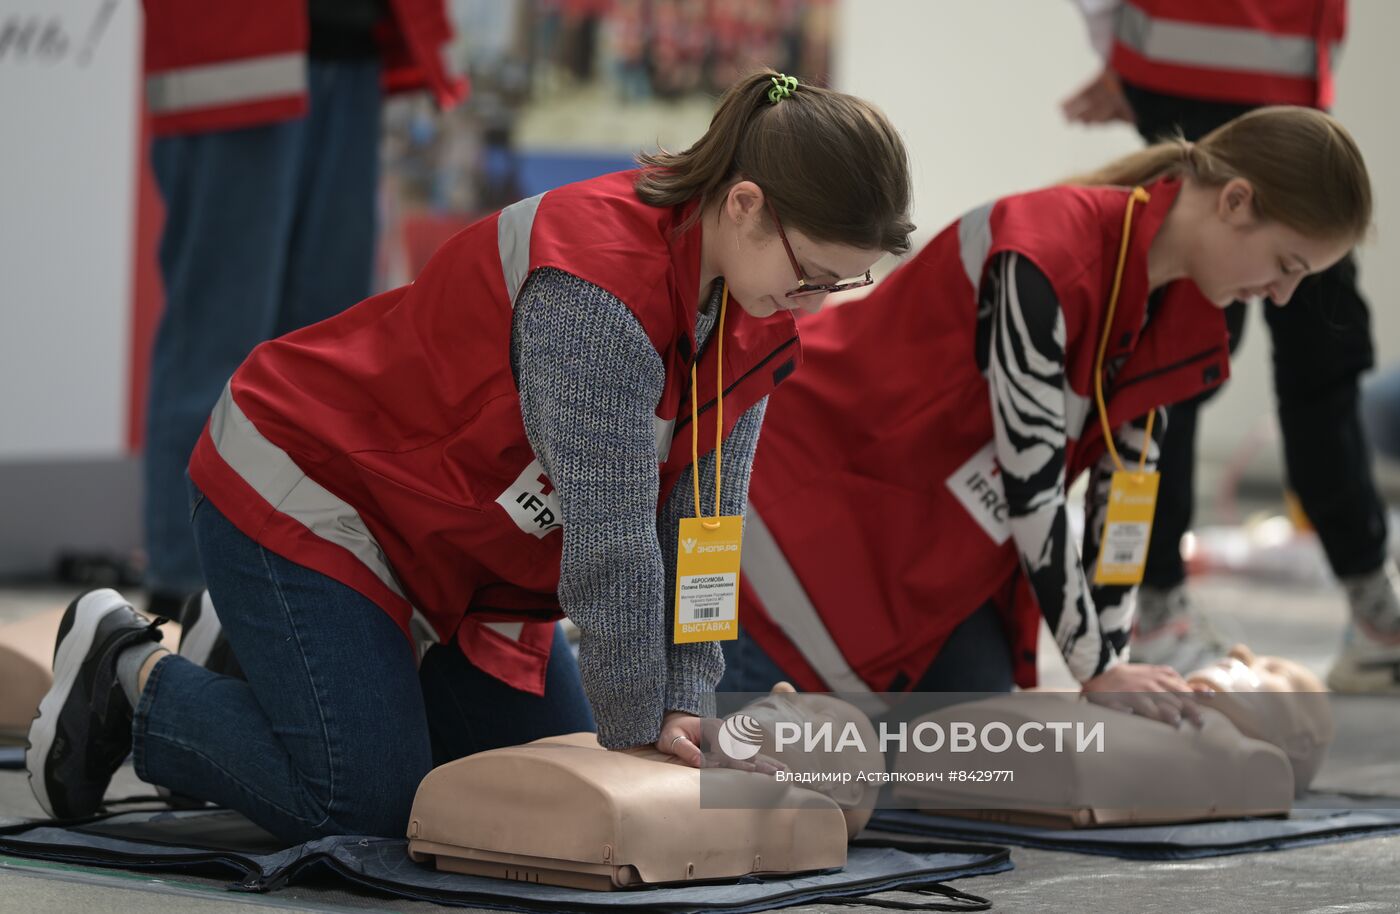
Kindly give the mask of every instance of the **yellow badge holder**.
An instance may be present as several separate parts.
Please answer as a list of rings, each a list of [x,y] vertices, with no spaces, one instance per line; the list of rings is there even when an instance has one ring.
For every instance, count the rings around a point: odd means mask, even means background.
[[[737,620],[743,517],[720,516],[723,424],[723,343],[728,294],[727,284],[723,287],[720,315],[713,333],[717,338],[717,370],[714,517],[704,518],[701,506],[698,445],[698,406],[695,364],[691,368],[692,434],[692,475],[696,518],[683,518],[679,525],[674,622],[674,643],[687,643],[737,639]]]
[[[1160,478],[1158,472],[1144,472],[1156,411],[1148,413],[1141,456],[1136,472],[1126,470],[1117,450],[1108,418],[1103,391],[1104,364],[1127,255],[1134,203],[1147,203],[1150,197],[1142,187],[1134,187],[1125,212],[1122,240],[1103,333],[1098,350],[1094,374],[1096,402],[1106,445],[1116,469],[1112,476],[1105,522],[1094,582],[1099,585],[1136,585],[1142,582]]]

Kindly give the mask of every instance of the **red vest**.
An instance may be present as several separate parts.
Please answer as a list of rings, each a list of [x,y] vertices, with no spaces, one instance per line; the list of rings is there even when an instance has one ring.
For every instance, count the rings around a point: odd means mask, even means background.
[[[297,0],[243,0],[237,3],[194,0],[145,0],[145,58],[147,106],[156,135],[232,129],[303,116],[307,111],[306,53],[309,34],[306,4]],[[392,16],[378,37],[384,66],[383,84],[388,91],[430,87],[442,108],[450,107],[466,96],[466,80],[447,71],[442,53],[454,34],[442,0],[390,0]]]
[[[624,172],[563,187],[512,205],[458,233],[441,248],[414,283],[368,299],[338,316],[257,347],[232,378],[195,449],[189,468],[194,483],[242,532],[278,554],[342,582],[375,601],[403,627],[419,611],[443,639],[453,635],[474,664],[515,687],[541,694],[557,604],[561,533],[559,500],[526,439],[510,356],[512,303],[531,271],[557,267],[605,289],[630,307],[666,367],[666,385],[654,417],[660,478],[658,507],[691,459],[690,371],[695,345],[701,230],[676,231],[694,207],[656,208],[640,202],[632,190],[636,172]],[[794,321],[786,314],[758,321],[736,306],[728,309],[724,338],[725,431],[794,368],[801,357]],[[699,451],[707,453],[715,441],[715,346],[706,346],[698,364]]]
[[[989,599],[1006,615],[1019,684],[1034,685],[1039,609],[1020,568],[996,474],[990,393],[976,360],[977,288],[990,257],[1011,250],[1031,259],[1050,280],[1062,308],[1066,330],[1067,482],[1071,482],[1105,451],[1093,403],[1093,370],[1118,254],[1128,191],[1121,188],[1057,187],[999,200],[961,217],[861,301],[827,310],[801,323],[805,366],[770,402],[751,481],[743,566],[740,616],[752,637],[802,689],[897,691],[910,688],[928,667],[952,630]],[[1150,187],[1151,201],[1135,210],[1123,283],[1110,334],[1107,360],[1124,359],[1105,397],[1113,428],[1162,404],[1184,400],[1223,381],[1229,369],[1224,317],[1188,282],[1174,283],[1143,329],[1148,290],[1147,251],[1179,189],[1177,181],[1161,181]]]
[[[1333,69],[1338,47],[1345,34],[1346,0],[1123,0],[1110,65],[1125,81],[1160,93],[1245,104],[1288,104],[1328,109],[1333,103]]]

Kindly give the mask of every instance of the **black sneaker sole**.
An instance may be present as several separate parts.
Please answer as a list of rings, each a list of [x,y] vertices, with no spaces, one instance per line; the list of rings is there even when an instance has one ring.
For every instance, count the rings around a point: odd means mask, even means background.
[[[98,626],[113,606],[130,606],[129,602],[113,589],[98,589],[81,595],[71,603],[59,630],[54,661],[55,676],[53,685],[41,701],[29,731],[26,753],[26,763],[31,789],[38,803],[51,818],[59,815],[49,794],[48,767],[56,735],[59,717],[73,690],[84,661],[91,649]]]

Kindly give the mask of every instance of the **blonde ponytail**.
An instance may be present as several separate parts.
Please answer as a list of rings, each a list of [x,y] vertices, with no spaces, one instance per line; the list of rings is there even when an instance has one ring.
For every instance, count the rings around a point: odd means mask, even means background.
[[[1312,108],[1277,106],[1253,110],[1212,131],[1194,144],[1178,137],[1154,145],[1065,183],[1088,185],[1142,185],[1166,176],[1183,176],[1214,188],[1241,177],[1253,186],[1255,212],[1260,219],[1280,222],[1311,238],[1359,241],[1370,228],[1372,213],[1372,189],[1364,160],[1353,138],[1334,117]]]

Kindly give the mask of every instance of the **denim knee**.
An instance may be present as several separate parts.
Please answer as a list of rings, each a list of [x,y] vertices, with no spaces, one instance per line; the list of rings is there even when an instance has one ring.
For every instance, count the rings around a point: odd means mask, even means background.
[[[402,774],[385,772],[383,777],[368,785],[357,795],[335,803],[329,815],[315,829],[318,837],[338,835],[356,835],[395,838],[405,837],[412,806],[419,783],[429,771],[426,769]]]

